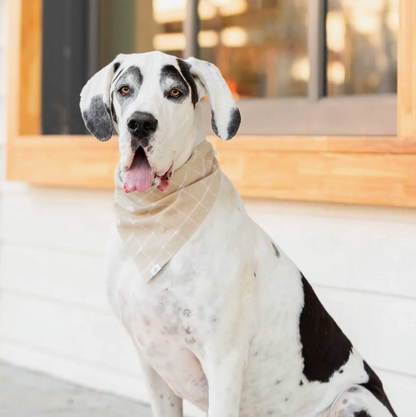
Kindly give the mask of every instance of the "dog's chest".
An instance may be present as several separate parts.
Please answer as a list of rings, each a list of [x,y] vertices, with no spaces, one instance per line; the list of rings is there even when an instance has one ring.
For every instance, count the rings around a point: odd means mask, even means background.
[[[194,286],[190,284],[181,287],[180,276],[176,276],[176,285],[181,289],[175,290],[170,287],[169,280],[158,276],[158,281],[153,284],[139,282],[125,274],[118,286],[119,290],[115,300],[116,306],[122,321],[142,355],[146,360],[170,386],[176,394],[191,401],[205,409],[208,397],[206,378],[200,363],[202,347],[200,335],[208,333],[206,315],[208,311],[199,299],[199,293],[195,291]]]

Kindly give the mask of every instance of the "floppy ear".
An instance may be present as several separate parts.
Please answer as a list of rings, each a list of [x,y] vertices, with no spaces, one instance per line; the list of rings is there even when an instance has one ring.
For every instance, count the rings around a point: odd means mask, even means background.
[[[81,91],[80,100],[80,108],[84,122],[87,128],[95,137],[101,141],[107,141],[112,137],[113,129],[113,125],[111,113],[110,92],[111,81],[121,62],[122,58],[119,54],[115,60],[99,71],[89,80]]]
[[[214,133],[222,139],[228,140],[235,136],[241,123],[241,118],[240,113],[233,98],[230,90],[220,72],[216,66],[210,63],[192,57],[185,60],[190,65],[189,69],[194,79],[198,89],[198,96],[202,97],[208,94],[211,110],[212,118],[211,123]]]

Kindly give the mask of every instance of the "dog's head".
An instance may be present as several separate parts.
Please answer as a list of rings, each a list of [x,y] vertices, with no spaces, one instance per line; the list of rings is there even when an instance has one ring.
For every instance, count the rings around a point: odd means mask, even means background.
[[[218,68],[210,63],[193,58],[184,60],[159,52],[140,54],[118,55],[115,60],[97,73],[88,81],[81,93],[80,107],[85,124],[89,131],[102,142],[111,139],[114,127],[119,134],[120,168],[126,192],[147,191],[155,182],[162,191],[167,189],[172,171],[184,163],[189,157],[197,141],[204,137],[202,119],[199,102],[202,97],[208,95],[212,112],[212,127],[217,136],[225,140],[231,139],[236,133],[240,124],[240,115],[229,89]]]

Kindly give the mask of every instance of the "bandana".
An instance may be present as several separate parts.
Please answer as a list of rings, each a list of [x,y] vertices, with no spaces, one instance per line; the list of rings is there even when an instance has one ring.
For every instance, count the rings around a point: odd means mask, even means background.
[[[221,171],[214,154],[212,145],[205,140],[195,148],[189,160],[182,166],[174,172],[167,192],[161,192],[153,185],[147,192],[125,194],[118,167],[115,174],[115,202],[117,221],[117,228],[120,236],[143,278],[147,282],[161,270],[164,266],[184,245],[198,228],[210,211],[218,195],[221,181]]]

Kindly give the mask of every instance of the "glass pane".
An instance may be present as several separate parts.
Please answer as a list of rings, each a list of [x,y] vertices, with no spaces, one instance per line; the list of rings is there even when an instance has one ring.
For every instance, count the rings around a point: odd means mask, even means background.
[[[327,31],[327,45],[328,61],[327,65],[328,95],[332,96],[345,95],[356,95],[397,92],[397,38],[399,21],[398,16],[398,0],[328,0]]]
[[[307,0],[199,0],[200,31],[198,37],[201,59],[216,63],[234,94],[237,98],[306,96],[307,92],[307,84],[309,76],[309,63],[307,53]]]
[[[119,53],[139,53],[157,50],[181,57],[185,44],[185,38],[182,31],[183,22],[186,12],[186,0],[100,0],[99,5],[99,29],[100,68],[109,62]]]

